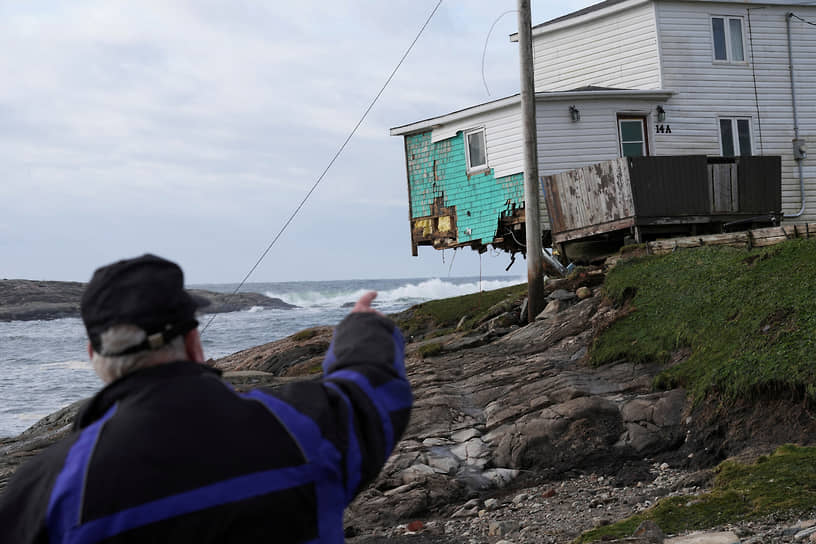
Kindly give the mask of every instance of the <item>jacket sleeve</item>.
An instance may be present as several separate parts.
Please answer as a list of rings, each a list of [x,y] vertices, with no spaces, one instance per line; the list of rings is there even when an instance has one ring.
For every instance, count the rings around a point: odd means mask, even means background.
[[[373,313],[352,313],[338,325],[323,364],[323,379],[317,382],[300,382],[275,390],[274,395],[314,422],[324,440],[332,445],[331,451],[336,453],[333,463],[344,482],[345,496],[347,502],[374,480],[407,427],[413,400],[404,365],[404,343],[401,333],[389,319]],[[307,448],[306,455],[328,457],[326,448]]]
[[[50,542],[46,526],[46,516],[51,493],[58,473],[62,468],[68,448],[74,442],[70,439],[61,441],[42,452],[35,458],[21,465],[10,479],[8,486],[0,496],[0,542],[20,544],[45,544]]]

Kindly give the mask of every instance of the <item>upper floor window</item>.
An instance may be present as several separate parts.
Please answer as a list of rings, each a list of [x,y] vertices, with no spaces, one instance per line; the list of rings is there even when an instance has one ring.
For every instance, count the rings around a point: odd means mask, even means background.
[[[721,147],[722,156],[728,157],[752,155],[751,119],[747,118],[719,118]]]
[[[468,173],[487,169],[486,147],[485,140],[485,132],[484,128],[481,128],[465,132],[465,145],[467,161],[467,169]]]
[[[745,61],[744,45],[742,26],[742,19],[738,17],[712,17],[712,28],[714,52],[714,60],[718,61],[735,62],[741,62]]]

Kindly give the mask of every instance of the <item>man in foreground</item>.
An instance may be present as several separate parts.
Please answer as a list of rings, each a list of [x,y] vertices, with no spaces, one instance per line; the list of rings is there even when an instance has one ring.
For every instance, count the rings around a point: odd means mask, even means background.
[[[338,327],[323,364],[323,380],[293,383],[275,390],[259,389],[237,395],[214,368],[206,367],[194,312],[201,304],[183,289],[183,273],[176,264],[148,254],[97,269],[82,298],[81,313],[89,336],[89,354],[95,370],[107,385],[78,414],[72,434],[18,470],[0,502],[0,543],[183,542],[343,542],[343,510],[359,492],[375,478],[407,425],[412,399],[404,368],[402,336],[392,323],[369,305],[377,293],[366,293]]]

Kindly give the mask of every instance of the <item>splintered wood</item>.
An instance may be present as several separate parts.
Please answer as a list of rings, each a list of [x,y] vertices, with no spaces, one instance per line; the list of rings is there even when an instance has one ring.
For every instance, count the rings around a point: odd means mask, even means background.
[[[666,254],[678,249],[705,246],[722,245],[748,249],[754,247],[763,247],[777,244],[786,240],[796,238],[805,238],[816,237],[816,223],[808,224],[794,224],[777,227],[763,228],[740,232],[677,238],[653,241],[647,244],[647,252],[655,254]]]

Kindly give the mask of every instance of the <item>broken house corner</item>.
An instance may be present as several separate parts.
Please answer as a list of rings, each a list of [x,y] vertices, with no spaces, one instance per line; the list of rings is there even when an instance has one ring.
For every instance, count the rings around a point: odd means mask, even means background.
[[[492,169],[468,172],[464,132],[458,132],[455,136],[436,142],[432,141],[432,131],[405,136],[406,160],[410,205],[412,252],[416,256],[418,246],[429,245],[437,249],[468,247],[484,252],[489,244],[512,252],[523,251],[524,238],[523,173],[496,178]]]

